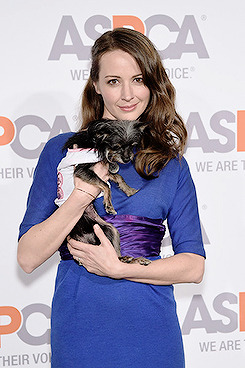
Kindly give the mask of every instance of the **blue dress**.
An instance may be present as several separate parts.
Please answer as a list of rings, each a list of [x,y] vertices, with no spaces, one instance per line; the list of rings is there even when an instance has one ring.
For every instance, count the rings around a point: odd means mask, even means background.
[[[159,286],[134,282],[122,279],[117,280],[88,273],[84,267],[80,267],[74,260],[61,260],[58,269],[52,306],[51,329],[52,368],[183,368],[185,364],[181,332],[176,312],[176,305],[173,293],[173,286]],[[194,185],[185,158],[180,161],[176,159],[171,160],[156,179],[146,180],[139,176],[131,163],[120,166],[120,173],[129,185],[139,190],[136,194],[129,198],[111,182],[112,202],[119,216],[131,215],[137,217],[158,220],[167,220],[175,254],[189,252],[205,256],[202,240]],[[62,152],[62,148],[71,133],[64,133],[50,140],[46,145],[40,157],[34,176],[28,199],[27,208],[20,230],[20,237],[31,227],[49,217],[57,207],[54,203],[57,193],[57,165],[67,152]],[[101,198],[95,200],[96,209],[101,216],[106,215]],[[153,260],[160,257],[152,257]]]

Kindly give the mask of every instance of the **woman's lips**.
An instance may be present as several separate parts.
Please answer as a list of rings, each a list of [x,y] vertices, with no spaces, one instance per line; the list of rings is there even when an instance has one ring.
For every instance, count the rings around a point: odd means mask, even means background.
[[[137,105],[137,102],[136,104],[124,106],[119,106],[120,109],[124,111],[131,111],[135,109]]]

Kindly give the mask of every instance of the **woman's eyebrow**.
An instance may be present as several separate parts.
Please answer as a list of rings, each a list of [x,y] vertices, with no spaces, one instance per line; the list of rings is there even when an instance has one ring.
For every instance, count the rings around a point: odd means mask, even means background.
[[[107,75],[103,78],[122,78],[120,76],[114,75]],[[134,75],[133,74],[132,78],[138,77],[143,75],[141,74],[143,73],[138,73],[140,74]]]
[[[103,78],[120,78],[120,76],[112,75],[107,75]]]

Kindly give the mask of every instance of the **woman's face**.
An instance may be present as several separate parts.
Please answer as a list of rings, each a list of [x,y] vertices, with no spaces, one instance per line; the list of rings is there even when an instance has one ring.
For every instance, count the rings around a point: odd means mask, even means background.
[[[104,111],[103,118],[122,120],[136,120],[145,110],[148,104],[150,97],[150,92],[143,82],[142,73],[135,59],[129,54],[121,50],[115,50],[104,54],[101,58],[100,65],[99,79],[94,85],[97,93],[102,95],[104,103]]]

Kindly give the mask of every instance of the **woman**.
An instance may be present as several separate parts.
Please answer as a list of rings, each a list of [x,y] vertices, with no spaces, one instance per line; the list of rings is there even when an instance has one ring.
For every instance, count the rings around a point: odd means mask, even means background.
[[[106,216],[101,197],[94,201],[99,214],[119,228],[121,236],[121,247],[131,256],[146,256],[152,260],[151,265],[125,264],[119,261],[113,248],[98,225],[94,230],[101,243],[96,247],[66,238],[94,196],[98,195],[98,189],[76,178],[72,194],[58,210],[54,204],[57,183],[56,172],[58,164],[65,154],[61,149],[71,133],[63,134],[50,140],[41,154],[29,196],[27,210],[21,226],[17,260],[26,272],[31,272],[59,249],[62,259],[59,265],[52,307],[52,326],[51,333],[52,355],[52,367],[117,368],[133,367],[178,368],[184,367],[184,357],[181,334],[177,317],[172,284],[186,282],[199,283],[203,278],[205,253],[202,242],[195,190],[186,161],[181,157],[186,140],[186,129],[174,106],[175,93],[163,67],[159,56],[149,39],[140,33],[129,29],[119,28],[101,35],[92,48],[92,60],[91,73],[83,94],[82,105],[82,128],[86,127],[91,120],[103,118],[131,120],[138,119],[148,124],[134,163],[120,165],[120,173],[129,185],[140,190],[129,199],[111,182],[113,204],[117,212],[116,216]],[[166,218],[173,244],[174,256],[164,259],[159,258],[160,245],[164,230],[162,223]],[[95,172],[104,180],[108,179],[107,167],[97,162]]]

